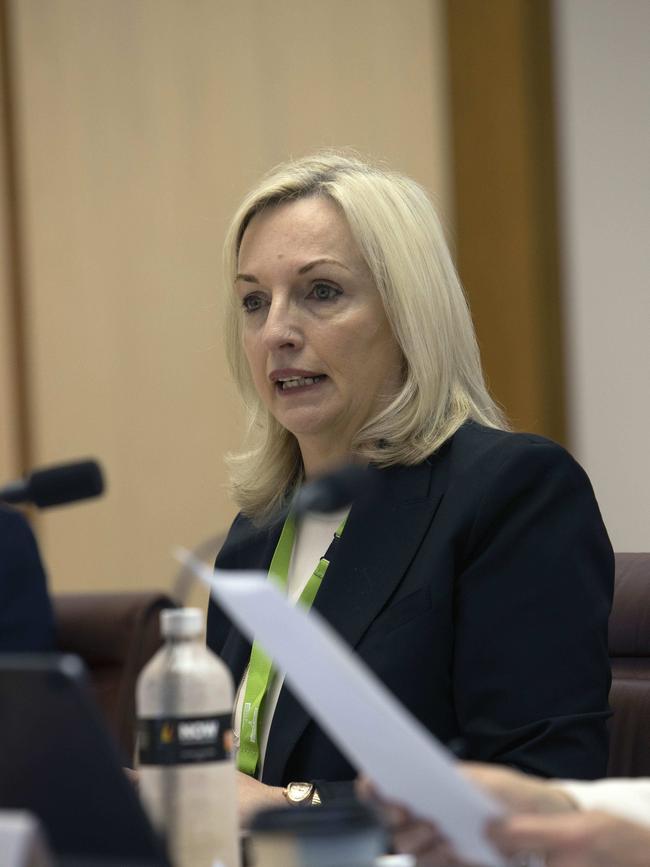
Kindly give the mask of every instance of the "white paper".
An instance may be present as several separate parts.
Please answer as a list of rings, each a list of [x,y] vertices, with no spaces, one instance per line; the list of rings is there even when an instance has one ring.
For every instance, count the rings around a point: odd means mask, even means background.
[[[472,863],[501,867],[505,861],[482,833],[486,823],[504,814],[504,808],[464,778],[455,767],[456,760],[401,704],[316,612],[294,607],[267,579],[266,573],[212,570],[184,550],[176,555],[210,587],[212,595],[245,635],[259,641],[278,669],[284,672],[291,689],[349,761],[370,779],[382,795],[406,806],[415,814],[432,821],[451,843],[460,857]]]

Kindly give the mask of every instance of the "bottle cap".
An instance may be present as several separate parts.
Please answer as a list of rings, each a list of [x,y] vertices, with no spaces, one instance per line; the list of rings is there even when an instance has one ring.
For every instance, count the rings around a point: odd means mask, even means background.
[[[161,632],[164,637],[183,638],[189,638],[196,637],[202,634],[203,630],[203,613],[200,609],[194,608],[183,608],[173,609],[171,608],[162,610],[160,617]]]

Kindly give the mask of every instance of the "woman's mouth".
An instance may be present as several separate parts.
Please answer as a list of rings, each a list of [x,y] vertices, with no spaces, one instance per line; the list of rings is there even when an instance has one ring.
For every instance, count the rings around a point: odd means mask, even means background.
[[[276,387],[281,393],[308,388],[318,384],[326,378],[325,374],[311,376],[301,376],[281,378],[276,381]]]

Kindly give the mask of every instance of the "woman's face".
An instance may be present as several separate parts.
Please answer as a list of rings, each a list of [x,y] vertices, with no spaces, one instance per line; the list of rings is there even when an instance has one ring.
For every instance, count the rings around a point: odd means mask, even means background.
[[[327,198],[311,197],[269,208],[255,216],[246,229],[241,243],[236,289],[243,308],[243,345],[258,395],[277,421],[297,437],[308,472],[308,459],[343,457],[360,427],[387,398],[394,395],[400,383],[401,356],[370,273],[351,234],[348,224],[336,205]]]

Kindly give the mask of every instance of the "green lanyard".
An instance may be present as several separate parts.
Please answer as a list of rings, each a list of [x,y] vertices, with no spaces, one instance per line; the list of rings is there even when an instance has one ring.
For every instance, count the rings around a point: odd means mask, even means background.
[[[257,641],[254,641],[251,652],[240,726],[240,744],[237,761],[238,769],[252,776],[256,771],[259,760],[259,742],[264,700],[274,673],[272,660],[267,656]],[[289,569],[296,535],[296,524],[294,516],[290,512],[284,524],[269,569],[268,578],[286,592]],[[321,558],[298,600],[298,604],[307,609],[311,608],[329,564],[329,560]],[[336,540],[340,538],[347,518],[344,518],[335,533]]]

